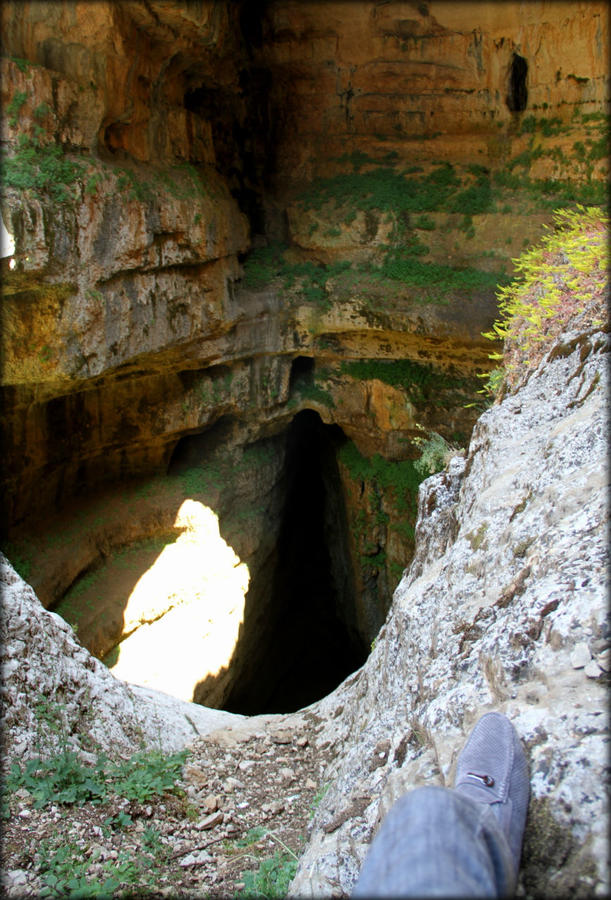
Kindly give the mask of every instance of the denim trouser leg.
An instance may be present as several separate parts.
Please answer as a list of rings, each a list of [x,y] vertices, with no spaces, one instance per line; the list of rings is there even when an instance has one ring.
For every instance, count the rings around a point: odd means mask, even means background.
[[[513,893],[517,875],[509,846],[490,806],[475,801],[454,790],[441,787],[423,787],[411,791],[396,802],[385,819],[371,846],[352,897],[504,897]]]

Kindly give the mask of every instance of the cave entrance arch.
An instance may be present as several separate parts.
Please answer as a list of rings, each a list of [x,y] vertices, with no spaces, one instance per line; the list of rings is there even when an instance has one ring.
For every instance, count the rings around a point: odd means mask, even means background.
[[[285,448],[285,496],[277,547],[265,577],[267,584],[251,586],[245,612],[241,671],[224,705],[227,710],[244,714],[291,712],[322,698],[365,661],[368,649],[357,630],[353,574],[350,558],[347,519],[336,457],[337,447],[346,439],[338,425],[324,425],[316,411],[304,410],[296,415],[287,430]]]

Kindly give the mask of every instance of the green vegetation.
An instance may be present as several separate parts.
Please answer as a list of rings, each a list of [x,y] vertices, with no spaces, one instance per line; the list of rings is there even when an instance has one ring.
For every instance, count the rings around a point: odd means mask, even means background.
[[[51,113],[51,110],[47,103],[43,102],[37,106],[34,110],[33,114],[36,119],[42,120]]]
[[[32,571],[33,563],[32,559],[26,555],[23,548],[17,546],[13,543],[7,540],[2,547],[2,551],[13,567],[23,580],[27,582]]]
[[[276,243],[266,247],[256,249],[250,253],[244,265],[243,286],[253,290],[263,289],[275,280],[280,280],[284,289],[288,291],[294,288],[302,300],[327,309],[330,301],[325,285],[328,279],[336,276],[350,268],[350,262],[340,262],[324,265],[309,261],[303,262],[289,262],[284,254],[288,246]]]
[[[14,154],[3,159],[3,183],[18,190],[29,190],[41,198],[48,197],[56,203],[64,203],[75,199],[74,189],[80,181],[84,179],[84,191],[87,196],[96,195],[105,179],[115,175],[117,189],[142,202],[150,201],[162,191],[166,191],[178,200],[190,199],[207,194],[197,169],[186,163],[154,171],[147,180],[140,171],[125,167],[114,167],[93,159],[71,159],[60,144],[49,140],[40,125],[34,125],[33,136],[19,134]],[[17,123],[17,116],[27,98],[26,92],[17,92],[7,107],[10,124],[14,127]],[[34,118],[41,120],[51,111],[46,103],[42,103],[34,111]]]
[[[18,117],[22,107],[25,103],[27,99],[27,91],[17,92],[11,100],[6,109],[6,113],[9,118],[9,123],[11,127],[15,127],[17,125]]]
[[[488,523],[483,521],[478,530],[469,533],[465,536],[474,551],[478,550],[482,545],[488,529]]]
[[[8,57],[17,67],[22,73],[25,73],[29,67],[39,65],[23,58],[13,57]]]
[[[118,177],[117,182],[117,187],[119,191],[129,191],[129,195],[134,199],[144,202],[152,200],[154,195],[154,189],[151,183],[139,177],[135,171],[131,169],[124,168]]]
[[[274,451],[265,441],[258,441],[244,448],[241,458],[236,460],[224,455],[207,461],[205,465],[191,467],[172,477],[177,480],[185,497],[200,497],[210,491],[218,491],[228,484],[239,474],[246,474],[252,470],[259,469],[274,462]]]
[[[444,402],[440,395],[445,392],[455,392],[470,396],[475,391],[477,383],[474,378],[459,377],[438,370],[428,364],[418,363],[409,359],[393,360],[372,360],[343,361],[339,371],[354,378],[365,380],[377,379],[392,386],[404,389],[411,402],[416,404],[439,405]]]
[[[398,284],[414,288],[413,301],[446,302],[454,295],[495,289],[504,279],[503,273],[425,262],[420,258],[429,254],[429,248],[414,231],[434,231],[435,223],[426,213],[436,211],[462,213],[468,238],[475,234],[470,216],[495,209],[495,194],[489,172],[480,166],[473,167],[461,178],[450,163],[439,164],[425,175],[419,168],[403,172],[388,165],[379,165],[361,154],[353,154],[342,161],[353,166],[353,171],[314,181],[296,200],[303,211],[325,211],[325,215],[334,215],[346,223],[353,222],[358,212],[366,213],[368,229],[377,230],[381,216],[392,223],[390,238],[380,264],[362,263],[354,268],[348,261],[325,266],[311,262],[291,263],[287,261],[287,247],[278,244],[253,251],[245,262],[244,286],[258,291],[279,278],[287,291],[296,284],[303,299],[327,308],[329,300],[325,285],[329,278],[338,278],[338,285],[351,292],[356,288],[371,303],[371,289],[388,287],[390,297]],[[341,232],[331,221],[324,234],[331,237]],[[411,222],[411,213],[421,213]],[[310,235],[318,224],[311,223]]]
[[[53,143],[44,143],[42,139],[42,131],[39,129],[34,140],[23,134],[19,136],[15,155],[4,160],[3,180],[6,185],[21,190],[30,190],[41,197],[48,196],[55,202],[64,203],[72,198],[71,189],[83,172],[83,165],[69,160],[65,155],[60,145]]]
[[[563,123],[561,119],[556,117],[550,118],[542,118],[538,119],[533,115],[523,117],[520,130],[522,134],[539,132],[547,137],[561,135],[567,130],[567,126]]]
[[[296,389],[296,392],[301,399],[317,402],[330,408],[334,408],[335,404],[332,395],[318,384],[309,382],[301,382]],[[293,406],[297,398],[293,396]]]
[[[436,473],[444,469],[450,455],[455,450],[442,436],[433,431],[428,438],[415,439],[415,443],[420,447],[421,455],[419,459],[414,463],[414,467],[425,477]]]
[[[331,785],[331,782],[327,782],[320,787],[313,798],[311,804],[311,809],[310,818],[313,817],[320,803],[327,793]]]
[[[447,211],[450,200],[462,184],[452,165],[443,163],[426,175],[408,177],[406,173],[389,166],[379,166],[372,160],[362,157],[358,166],[353,166],[355,171],[317,179],[299,196],[298,201],[303,209],[321,210],[326,204],[333,204],[337,209],[348,208],[394,213],[398,215],[407,212],[429,212],[435,210]],[[373,167],[365,171],[360,171],[365,164]]]
[[[290,883],[296,872],[298,857],[275,832],[262,826],[257,826],[248,830],[246,834],[234,841],[226,840],[224,846],[225,852],[231,855],[248,855],[252,854],[258,857],[262,839],[269,838],[282,847],[270,857],[259,858],[257,868],[243,872],[241,879],[244,885],[238,897],[259,898],[278,898],[285,897]]]
[[[240,897],[257,897],[266,898],[285,897],[290,883],[297,870],[297,856],[273,831],[261,825],[257,825],[236,841],[234,846],[242,850],[251,850],[263,838],[269,837],[281,846],[282,850],[277,850],[273,855],[260,860],[256,869],[244,872],[242,878],[244,885],[240,893]]]
[[[435,222],[429,215],[424,214],[416,218],[414,222],[414,227],[418,229],[431,231],[435,230],[436,226]]]
[[[525,175],[517,175],[510,171],[502,171],[495,174],[493,180],[498,187],[520,192],[525,200],[530,201],[534,208],[541,210],[552,210],[562,206],[570,206],[575,204],[596,205],[605,205],[607,201],[607,189],[604,182],[598,181],[575,183],[558,179],[532,179]]]
[[[297,857],[291,852],[276,851],[273,856],[262,860],[256,871],[246,871],[243,875],[244,888],[240,896],[256,898],[282,898],[286,896],[290,882],[294,876],[297,868]]]
[[[455,292],[470,292],[483,289],[494,289],[500,282],[505,283],[507,279],[500,273],[483,271],[468,267],[460,269],[438,263],[424,263],[410,256],[409,252],[400,247],[388,250],[381,267],[370,269],[368,273],[373,279],[396,281],[404,284],[426,289],[429,300],[446,301]]]
[[[177,784],[189,751],[168,754],[155,750],[138,752],[126,761],[113,762],[103,753],[92,754],[94,761],[85,763],[69,746],[63,706],[41,694],[34,708],[42,732],[54,737],[60,747],[27,760],[23,765],[14,761],[3,785],[3,816],[10,815],[11,795],[17,791],[28,791],[36,809],[52,806],[60,807],[62,815],[68,807],[107,804],[113,811],[104,821],[103,830],[121,830],[134,824],[131,816],[123,810],[114,811],[121,799],[142,804],[169,794],[183,795]],[[169,851],[154,828],[147,827],[141,837],[140,850],[137,854],[120,851],[117,859],[101,860],[99,848],[90,853],[78,842],[67,840],[60,821],[57,834],[38,843],[32,853],[43,885],[42,897],[75,897],[108,896],[126,889],[153,890],[160,865],[168,860]],[[95,875],[90,872],[91,867],[101,862]]]
[[[415,516],[417,508],[417,496],[419,484],[425,476],[417,469],[414,460],[389,461],[377,453],[371,458],[364,457],[352,441],[348,441],[339,449],[338,460],[346,467],[352,479],[364,481],[376,488],[393,502],[396,509],[402,513],[410,513]]]
[[[86,600],[84,595],[89,594],[93,591],[101,592],[104,579],[110,567],[115,571],[120,570],[128,570],[138,571],[141,564],[141,554],[148,553],[156,556],[162,552],[165,547],[175,539],[175,535],[168,535],[142,539],[134,542],[124,547],[115,549],[101,564],[82,575],[77,579],[54,608],[54,612],[62,616],[69,624],[78,629],[83,618],[95,603],[95,598],[90,597]]]
[[[23,787],[32,795],[35,808],[39,809],[53,804],[81,806],[89,801],[100,802],[111,795],[141,802],[174,790],[187,756],[187,751],[168,755],[156,750],[136,753],[128,761],[112,764],[104,754],[99,754],[92,765],[84,764],[76,753],[65,746],[60,753],[48,758],[35,757],[27,761],[23,766],[14,762],[7,778],[7,789],[13,792]]]
[[[490,359],[501,362],[506,382],[511,388],[517,384],[525,371],[537,365],[558,335],[565,329],[572,318],[580,314],[582,326],[602,321],[605,317],[605,304],[609,255],[608,246],[608,218],[599,207],[579,207],[575,210],[558,210],[554,216],[554,228],[536,246],[522,254],[515,262],[516,278],[498,293],[499,315],[491,330],[483,336],[496,341],[504,340],[504,351],[491,353]],[[501,381],[498,368],[490,376],[494,378],[485,391],[499,390]]]
[[[97,194],[99,186],[103,179],[102,173],[98,171],[94,171],[87,177],[84,188],[86,196],[93,196]]]

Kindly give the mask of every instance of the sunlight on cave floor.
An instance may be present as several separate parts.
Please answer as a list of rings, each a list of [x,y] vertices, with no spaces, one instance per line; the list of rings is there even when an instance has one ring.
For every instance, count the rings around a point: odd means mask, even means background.
[[[124,613],[124,633],[130,635],[119,644],[117,661],[110,667],[114,675],[131,682],[163,691],[180,699],[191,701],[195,685],[208,675],[216,675],[231,660],[243,619],[245,598],[249,583],[249,570],[220,535],[218,516],[200,501],[185,500],[176,517],[175,526],[185,529],[175,542],[167,545],[151,567],[141,576],[130,595]]]

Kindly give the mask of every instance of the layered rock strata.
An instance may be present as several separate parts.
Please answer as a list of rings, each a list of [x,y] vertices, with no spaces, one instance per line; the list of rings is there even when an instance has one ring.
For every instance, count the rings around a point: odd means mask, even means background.
[[[348,563],[333,552],[336,579],[354,584],[354,609],[343,617],[363,653],[385,618],[392,591],[412,554],[416,480],[404,465],[419,460],[423,441],[439,436],[455,448],[465,445],[476,417],[478,375],[489,367],[487,342],[481,336],[496,315],[495,289],[524,245],[536,238],[554,205],[599,197],[607,165],[604,110],[608,33],[602,4],[462,5],[443,3],[358,4],[348,16],[344,4],[276,2],[256,4],[67,3],[3,4],[2,144],[7,156],[2,215],[15,239],[14,268],[3,262],[2,363],[3,528],[10,557],[27,564],[44,605],[53,607],[132,542],[173,537],[181,502],[205,502],[224,520],[221,531],[254,578],[277,554],[288,469],[284,449],[291,421],[303,410],[314,410],[333,432],[347,535],[337,538]],[[173,489],[182,458],[205,479],[220,459],[235,464],[265,445],[275,456],[253,487],[246,476],[206,493]],[[102,654],[134,624],[102,607],[103,628],[85,629],[86,608],[76,620],[88,645]],[[158,496],[147,508],[141,494]]]

